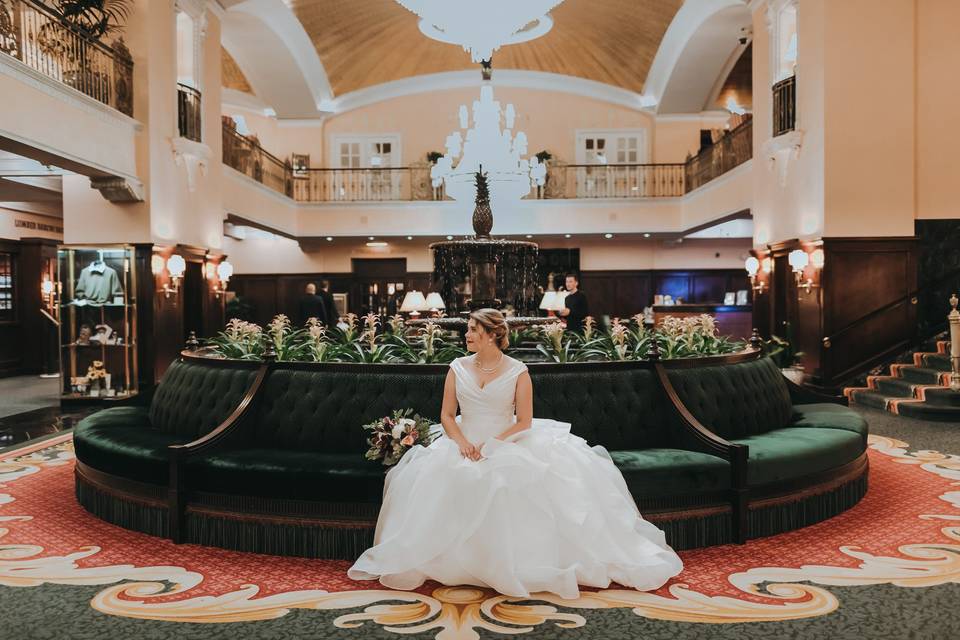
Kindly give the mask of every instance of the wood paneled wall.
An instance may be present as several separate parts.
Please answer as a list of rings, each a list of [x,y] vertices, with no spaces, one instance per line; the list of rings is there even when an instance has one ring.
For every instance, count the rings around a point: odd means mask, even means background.
[[[769,252],[775,268],[767,278],[769,289],[757,298],[754,308],[754,323],[766,334],[786,335],[785,322],[791,323],[795,344],[804,354],[801,360],[811,383],[829,390],[836,390],[849,380],[912,346],[917,338],[917,244],[915,238],[825,238],[819,243],[805,243],[795,240],[771,246]],[[821,271],[808,267],[803,277],[813,279],[814,285],[809,292],[797,284],[788,262],[789,251],[799,248],[809,251],[817,246],[824,250],[825,262]]]
[[[736,269],[704,270],[640,270],[582,271],[580,277],[581,288],[588,298],[591,314],[596,316],[625,317],[641,312],[644,307],[651,305],[655,294],[668,294],[692,303],[721,303],[725,292],[750,288],[744,270]],[[285,274],[237,275],[231,281],[230,288],[254,307],[250,320],[265,325],[276,313],[284,313],[295,318],[299,299],[307,283],[329,279],[332,292],[347,293],[355,289],[356,276],[348,273],[324,274]],[[429,291],[431,274],[427,272],[407,272],[406,287]]]

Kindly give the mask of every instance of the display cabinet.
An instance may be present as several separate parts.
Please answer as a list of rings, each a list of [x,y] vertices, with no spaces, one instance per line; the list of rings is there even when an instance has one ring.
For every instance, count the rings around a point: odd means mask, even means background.
[[[60,324],[60,352],[62,379],[62,399],[67,400],[114,400],[127,398],[137,393],[137,325],[136,272],[134,268],[135,248],[129,245],[80,246],[67,245],[58,249],[58,268],[56,293]]]

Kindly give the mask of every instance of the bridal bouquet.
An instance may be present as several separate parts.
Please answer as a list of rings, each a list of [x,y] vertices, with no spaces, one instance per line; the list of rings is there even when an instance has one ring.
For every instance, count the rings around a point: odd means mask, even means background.
[[[411,408],[403,410],[395,410],[391,416],[384,417],[363,426],[364,430],[371,432],[367,440],[369,448],[365,455],[366,459],[375,461],[380,460],[384,466],[395,465],[410,448],[417,444],[428,446],[432,440],[429,430],[432,422],[414,413]]]

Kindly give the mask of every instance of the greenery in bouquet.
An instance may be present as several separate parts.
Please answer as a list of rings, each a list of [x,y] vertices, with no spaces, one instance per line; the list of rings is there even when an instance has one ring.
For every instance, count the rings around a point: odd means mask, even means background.
[[[367,441],[369,448],[365,455],[366,460],[379,461],[385,466],[395,465],[410,448],[416,445],[428,446],[433,439],[430,433],[431,421],[414,414],[413,409],[408,408],[401,410],[396,410],[390,415],[363,426],[364,430],[370,432]]]

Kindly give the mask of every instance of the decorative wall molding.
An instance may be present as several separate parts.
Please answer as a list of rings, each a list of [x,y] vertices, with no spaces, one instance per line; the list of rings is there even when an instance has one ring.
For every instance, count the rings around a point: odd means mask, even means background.
[[[798,158],[802,148],[804,134],[804,130],[795,130],[785,134],[772,138],[763,143],[760,154],[768,161],[768,168],[771,172],[778,171],[778,181],[781,187],[786,186],[791,159]]]
[[[92,188],[100,191],[102,196],[108,201],[116,203],[125,203],[142,202],[144,199],[144,185],[138,180],[131,180],[126,178],[111,176],[105,177],[90,177],[90,183]]]
[[[196,188],[197,175],[205,175],[213,154],[211,149],[208,145],[181,137],[175,137],[171,139],[171,143],[176,165],[185,167],[186,172],[188,191],[193,192]]]

